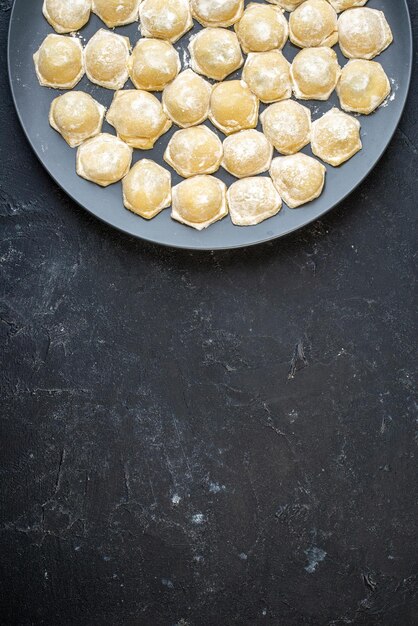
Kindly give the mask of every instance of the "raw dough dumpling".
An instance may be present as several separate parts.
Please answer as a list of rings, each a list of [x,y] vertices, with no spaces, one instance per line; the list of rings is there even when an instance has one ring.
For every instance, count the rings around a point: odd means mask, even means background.
[[[101,28],[90,40],[86,46],[85,53],[86,75],[90,81],[102,87],[114,90],[122,89],[129,77],[128,67],[130,47],[130,43],[128,38],[106,30]]]
[[[270,103],[285,99],[290,98],[292,94],[292,85],[290,77],[290,65],[280,50],[270,50],[272,51],[257,53],[250,53],[247,58],[243,71],[242,77],[254,94],[264,103]]]
[[[164,209],[171,205],[171,176],[170,172],[151,160],[143,159],[136,163],[124,178],[122,183],[123,193],[123,201],[126,208],[146,219],[152,219]]]
[[[221,81],[229,75],[240,68],[243,64],[243,58],[240,46],[236,34],[231,31],[221,28],[208,28],[202,30],[190,40],[189,50],[191,55],[191,65],[194,71],[215,80]]]
[[[348,58],[372,59],[388,47],[393,42],[393,36],[389,25],[382,11],[369,8],[354,8],[346,11],[341,14],[338,20],[339,38],[339,42],[342,53]]]
[[[72,89],[80,81],[84,74],[83,49],[79,40],[73,37],[67,37],[62,35],[50,34],[45,38],[37,52],[33,56],[36,72],[40,85],[58,89]]]
[[[140,28],[143,36],[167,40],[173,43],[179,39],[189,30],[193,27],[193,21],[189,5],[189,0],[144,0],[140,5]]]
[[[102,128],[105,112],[105,108],[88,94],[81,91],[70,91],[54,99],[51,104],[49,118],[50,125],[59,132],[68,144],[72,147],[77,147],[86,140],[100,133]]]
[[[77,152],[76,169],[78,175],[103,187],[106,187],[119,181],[128,173],[132,159],[132,150],[126,143],[114,136],[106,133],[103,133],[85,142],[79,147]]]
[[[134,85],[137,89],[141,89],[149,91],[162,91],[166,85],[173,81],[178,74],[181,68],[181,64],[178,52],[169,42],[159,39],[140,39],[134,49],[129,61],[129,74]]]
[[[293,44],[302,48],[322,46],[334,46],[338,40],[338,27],[337,14],[330,4],[325,0],[307,0],[290,15],[289,25],[290,39]]]
[[[295,10],[300,4],[306,0],[266,0],[270,3],[280,7],[284,10],[287,11],[291,12]]]
[[[43,7],[43,15],[56,32],[62,34],[73,32],[80,30],[89,21],[91,10],[91,0],[44,0]]]
[[[212,91],[212,86],[200,76],[194,73],[191,69],[188,69],[178,75],[176,79],[164,89],[162,101],[164,110],[167,116],[177,125],[183,128],[194,126],[202,123],[207,119],[209,112],[210,98]]]
[[[165,114],[159,101],[154,95],[145,91],[137,90],[124,90],[116,92],[112,103],[107,114],[106,119],[116,130],[118,137],[134,148],[145,150],[151,149],[159,138],[170,129],[172,124]]]
[[[175,220],[192,227],[198,230],[202,230],[219,220],[225,217],[228,213],[228,208],[226,196],[226,185],[218,179],[212,176],[203,175],[190,178],[182,182],[172,189],[172,213],[171,217]]]
[[[263,133],[253,129],[241,131],[226,138],[223,145],[224,153],[222,164],[223,168],[235,177],[240,178],[255,176],[268,170],[271,164],[273,153],[273,147]]]
[[[288,155],[296,153],[309,143],[311,131],[311,113],[308,108],[292,100],[286,100],[272,105],[265,110],[260,117],[264,133],[268,139],[281,154]]]
[[[252,3],[246,9],[242,17],[234,27],[243,50],[245,53],[252,52],[261,52],[276,49],[282,49],[286,42],[288,37],[288,24],[281,9],[277,7]]]
[[[360,124],[358,120],[334,107],[319,119],[312,124],[311,140],[312,152],[323,161],[335,167],[340,165],[348,160],[362,149],[362,143],[360,137]]]
[[[191,8],[193,17],[205,27],[228,27],[234,24],[242,16],[244,9],[244,0],[191,0]]]
[[[315,159],[302,153],[298,154],[274,158],[270,170],[270,174],[276,188],[283,199],[290,208],[295,208],[313,200],[320,196],[324,186],[326,169],[325,166]]]
[[[343,67],[340,80],[337,86],[337,91],[342,109],[346,111],[364,114],[369,114],[382,104],[389,94],[391,90],[390,82],[383,68],[379,62],[357,59],[351,60]]]
[[[293,88],[296,98],[307,100],[327,100],[337,85],[341,72],[336,53],[330,47],[320,47],[316,48],[306,48],[301,50],[295,57],[291,66],[291,73]]]
[[[223,148],[222,143],[215,133],[205,126],[198,126],[177,131],[170,140],[164,155],[164,159],[178,174],[184,178],[188,178],[195,175],[210,174],[214,173],[219,169],[223,154]]]
[[[110,29],[118,26],[126,25],[138,20],[139,8],[140,0],[92,0],[92,10]]]
[[[351,8],[364,6],[368,0],[327,0],[333,7],[336,11],[338,13]]]
[[[227,196],[230,216],[233,223],[238,226],[249,226],[258,224],[267,219],[277,214],[280,210],[282,206],[282,200],[271,179],[267,177],[249,177],[238,181],[232,184],[228,191]]]
[[[242,130],[256,127],[258,120],[259,100],[250,90],[244,81],[235,80],[220,83],[214,87],[211,96],[209,118],[214,125],[226,135]]]

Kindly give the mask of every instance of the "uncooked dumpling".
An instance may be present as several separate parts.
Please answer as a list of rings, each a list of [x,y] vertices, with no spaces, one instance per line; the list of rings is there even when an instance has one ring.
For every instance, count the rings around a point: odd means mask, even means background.
[[[141,0],[92,0],[92,10],[110,29],[118,26],[126,25],[138,20],[139,6]]]
[[[264,134],[254,129],[249,129],[238,132],[226,138],[223,145],[224,151],[224,155],[222,163],[223,168],[235,177],[240,178],[255,176],[268,170],[271,164],[273,153],[273,147]]]
[[[274,146],[279,153],[286,155],[290,155],[296,153],[309,143],[310,139],[311,125],[311,113],[308,108],[292,100],[286,100],[272,105],[265,110],[260,117],[264,133],[269,140]]]
[[[283,199],[290,208],[295,208],[313,200],[320,196],[324,186],[326,169],[325,166],[315,159],[302,153],[299,153],[294,155],[274,158],[270,170],[270,174],[276,188]]]
[[[360,7],[365,5],[368,0],[328,0],[328,1],[338,13],[345,10],[355,7]]]
[[[341,107],[346,111],[364,114],[369,114],[382,104],[389,94],[391,90],[389,79],[380,63],[379,62],[357,59],[351,60],[343,67],[340,80],[337,86],[337,91],[340,101]]]
[[[126,208],[146,219],[152,219],[164,209],[171,205],[171,176],[170,172],[151,160],[143,159],[136,163],[124,178],[122,183],[123,191],[123,201]]]
[[[144,39],[139,40],[134,49],[129,61],[129,71],[131,79],[136,88],[151,91],[162,91],[168,83],[174,80],[181,68],[181,64],[178,52],[169,42],[158,39]]]
[[[282,49],[286,42],[288,37],[288,24],[281,9],[277,7],[253,3],[246,8],[242,17],[234,27],[241,45],[245,53],[267,51],[275,49]]]
[[[336,53],[330,47],[319,47],[317,48],[306,48],[301,50],[295,57],[291,66],[291,74],[295,96],[299,99],[327,100],[337,85],[341,72]]]
[[[122,89],[129,77],[128,67],[130,47],[130,43],[128,38],[106,30],[101,28],[90,40],[85,49],[86,74],[90,81],[102,87],[114,90]]]
[[[280,7],[284,10],[291,12],[295,10],[300,4],[306,0],[266,0],[270,3]]]
[[[87,23],[90,17],[91,9],[91,0],[44,0],[43,7],[43,14],[47,20],[57,33],[63,34],[78,31]]]
[[[114,126],[119,137],[131,147],[143,150],[147,150],[152,148],[159,137],[169,130],[172,124],[165,114],[159,101],[154,95],[145,91],[137,90],[125,90],[116,92],[111,106],[106,117],[108,123]]]
[[[338,31],[337,14],[330,4],[325,0],[307,0],[290,15],[289,25],[290,39],[292,43],[302,48],[322,46],[334,46],[338,40]]]
[[[290,98],[292,94],[292,85],[290,77],[290,65],[280,50],[270,50],[272,51],[257,53],[250,53],[247,58],[243,71],[243,79],[247,84],[252,92],[264,103],[270,103],[285,99]]]
[[[51,104],[49,118],[50,125],[57,130],[71,147],[77,147],[84,141],[100,133],[102,126],[105,112],[105,108],[88,94],[81,91],[70,91],[54,99]]]
[[[144,0],[140,5],[140,27],[143,36],[163,39],[174,43],[193,27],[193,21],[188,0]]]
[[[228,27],[234,24],[242,16],[244,9],[244,0],[190,0],[192,13],[193,17],[205,27]]]
[[[172,218],[182,223],[190,226],[198,230],[202,230],[224,217],[228,214],[228,209],[226,195],[226,185],[218,179],[212,176],[203,175],[190,178],[182,182],[172,189]]]
[[[393,42],[393,36],[389,25],[382,11],[364,7],[350,9],[342,13],[338,20],[339,38],[339,42],[342,53],[348,58],[372,59],[388,47]]]
[[[249,226],[258,224],[267,219],[275,215],[280,211],[282,204],[281,198],[274,185],[271,179],[267,177],[249,177],[238,181],[232,184],[228,191],[227,196],[230,216],[233,223],[238,226]]]
[[[103,187],[106,187],[119,181],[128,173],[132,159],[132,150],[126,143],[114,136],[109,134],[103,133],[85,142],[79,147],[77,152],[76,169],[78,175]]]
[[[79,40],[73,37],[67,37],[62,35],[50,34],[43,41],[39,49],[33,56],[37,76],[40,84],[44,86],[59,89],[72,89],[81,79],[84,74],[83,49]]]
[[[336,108],[335,107],[312,124],[311,140],[312,152],[322,160],[331,165],[336,167],[347,161],[359,151],[362,149],[362,143],[360,137],[360,124],[358,120]]]
[[[212,91],[212,86],[200,76],[194,73],[191,69],[188,69],[178,75],[176,79],[164,89],[162,101],[164,110],[166,114],[174,123],[183,128],[194,126],[202,123],[207,119],[209,112],[210,98]]]
[[[191,65],[194,71],[215,80],[221,81],[233,72],[239,69],[243,63],[243,58],[240,46],[236,34],[231,31],[221,28],[208,28],[202,30],[191,39],[189,47],[191,58]]]
[[[227,135],[246,129],[257,127],[258,117],[259,103],[258,99],[250,90],[244,81],[233,80],[220,83],[214,87],[211,96],[209,118],[216,127]]]
[[[164,155],[165,161],[174,168],[177,173],[184,178],[188,178],[197,175],[214,173],[219,169],[223,154],[223,148],[222,143],[215,133],[205,126],[197,126],[177,131],[170,140]]]

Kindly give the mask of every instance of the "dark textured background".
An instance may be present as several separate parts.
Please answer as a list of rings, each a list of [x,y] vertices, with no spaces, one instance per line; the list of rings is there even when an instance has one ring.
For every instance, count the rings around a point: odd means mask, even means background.
[[[69,201],[38,164],[20,129],[10,97],[4,60],[11,0],[0,0],[1,62],[0,93],[1,173],[0,177],[1,263],[0,316],[2,421],[1,426],[0,612],[2,625],[170,626],[355,625],[411,626],[417,624],[416,493],[416,460],[414,382],[416,359],[416,236],[418,149],[416,79],[402,122],[385,156],[367,181],[326,219],[292,237],[257,248],[228,253],[198,254],[160,249],[129,238],[107,228]],[[418,23],[418,2],[411,0],[412,18]]]

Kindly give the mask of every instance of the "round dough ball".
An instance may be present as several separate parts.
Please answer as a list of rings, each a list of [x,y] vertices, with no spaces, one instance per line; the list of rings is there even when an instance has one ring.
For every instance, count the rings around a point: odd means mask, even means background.
[[[336,53],[330,47],[319,47],[317,48],[306,48],[301,50],[295,57],[291,66],[291,75],[294,93],[297,99],[310,100],[311,99],[324,101],[328,99],[335,88],[340,77],[341,72]]]
[[[339,42],[342,53],[348,58],[357,58],[370,60],[377,56],[391,44],[393,40],[392,32],[383,12],[374,9],[366,8],[354,8],[346,11],[341,14],[338,20],[339,38]]]
[[[286,11],[292,12],[293,11],[301,4],[306,0],[268,0],[266,1],[277,6],[281,8]]]
[[[37,52],[33,56],[36,72],[40,85],[58,89],[72,89],[80,81],[84,74],[83,49],[79,40],[72,37],[67,37],[62,35],[50,34],[45,38]]]
[[[165,114],[159,101],[155,96],[145,91],[137,90],[124,90],[116,92],[112,103],[107,114],[106,119],[116,130],[118,137],[134,148],[145,150],[151,149],[159,138],[170,129],[172,124]]]
[[[260,117],[264,133],[268,139],[280,154],[289,155],[296,153],[309,143],[311,131],[311,113],[308,108],[292,100],[286,100],[274,104],[267,108]]]
[[[313,200],[320,196],[324,186],[326,169],[325,166],[315,159],[302,153],[298,153],[293,155],[275,158],[272,162],[270,172],[274,185],[283,199],[290,208],[295,208]]]
[[[279,212],[282,206],[282,200],[271,179],[267,177],[249,177],[238,181],[232,184],[227,193],[229,211],[233,224],[240,226],[249,226],[258,224],[275,215]]]
[[[218,179],[212,176],[203,175],[190,178],[182,182],[173,188],[172,207],[172,213],[171,217],[175,220],[192,227],[198,230],[202,230],[224,217],[228,214],[228,209],[226,197],[226,185]]]
[[[101,28],[90,40],[86,46],[85,51],[86,74],[90,81],[102,87],[114,90],[122,89],[129,77],[128,66],[129,61],[130,43],[128,38],[106,30]]]
[[[190,40],[189,50],[191,55],[191,65],[194,71],[215,80],[222,81],[229,75],[240,68],[243,64],[243,58],[240,46],[236,34],[228,30],[221,28],[208,28],[202,30]]]
[[[205,27],[228,27],[234,24],[242,16],[244,9],[244,0],[190,0],[192,13],[193,17]]]
[[[138,20],[139,8],[140,0],[92,0],[92,11],[110,28],[129,24]]]
[[[264,134],[254,129],[250,129],[241,131],[226,138],[223,145],[224,155],[222,163],[222,167],[232,175],[238,178],[242,178],[256,176],[268,170],[271,164],[273,153],[273,147]]]
[[[173,43],[179,39],[189,30],[193,27],[193,21],[188,0],[143,0],[140,6],[140,27],[143,36],[167,40]]]
[[[212,92],[210,103],[209,119],[217,128],[227,135],[246,129],[257,127],[258,117],[259,103],[258,99],[250,90],[244,81],[233,80],[220,83],[215,86]]]
[[[330,4],[325,0],[307,0],[290,15],[289,25],[290,37],[291,42],[295,45],[302,48],[324,46],[332,47],[338,42],[338,27],[337,14]]]
[[[360,7],[365,5],[368,0],[327,0],[333,7],[337,13],[339,13],[345,10],[355,7]]]
[[[184,178],[188,178],[195,175],[210,174],[214,173],[219,169],[223,154],[223,148],[222,143],[215,133],[205,126],[197,126],[177,131],[170,140],[164,155],[165,160],[178,174]]]
[[[77,147],[86,140],[100,133],[102,128],[105,112],[105,108],[88,94],[81,91],[70,91],[54,99],[51,104],[49,118],[50,125],[59,133],[71,147]]]
[[[383,103],[390,93],[391,89],[389,80],[381,64],[376,61],[360,60],[351,60],[343,67],[340,80],[337,86],[337,91],[342,109],[346,111],[364,114],[370,114]]]
[[[151,91],[162,91],[169,83],[173,81],[178,74],[181,68],[180,58],[178,53],[171,43],[158,39],[140,39],[134,49],[129,61],[129,72],[131,80],[136,88]]]
[[[151,160],[143,159],[136,163],[124,178],[122,185],[124,206],[129,210],[146,219],[152,219],[164,209],[171,205],[171,176],[170,172]]]
[[[252,52],[260,52],[283,48],[288,38],[288,24],[281,9],[277,7],[253,3],[246,8],[242,17],[234,27],[243,50],[245,53]]]
[[[128,173],[132,159],[132,149],[125,143],[113,135],[103,133],[85,142],[79,147],[77,152],[76,169],[78,175],[103,187],[106,187],[119,181]]]
[[[358,120],[336,108],[333,108],[312,124],[311,140],[312,152],[323,161],[335,167],[340,165],[348,160],[362,149],[362,143],[360,137],[360,124]]]
[[[44,0],[43,7],[43,14],[44,16],[57,33],[63,34],[78,31],[89,21],[91,10],[91,0]]]
[[[250,53],[247,58],[243,71],[242,79],[246,82],[250,89],[262,102],[267,104],[285,99],[290,98],[292,94],[292,85],[290,77],[290,65],[280,50],[270,50],[272,51],[257,53]]]
[[[206,80],[194,73],[190,68],[183,72],[169,85],[164,89],[162,101],[164,110],[167,116],[177,125],[183,128],[186,128],[200,124],[207,119],[209,112],[210,98],[212,91],[212,87]]]

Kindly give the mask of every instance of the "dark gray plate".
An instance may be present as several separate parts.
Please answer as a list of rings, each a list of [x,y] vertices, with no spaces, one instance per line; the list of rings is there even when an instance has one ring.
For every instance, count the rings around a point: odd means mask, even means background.
[[[17,112],[28,139],[39,159],[53,178],[76,202],[107,223],[131,235],[164,245],[192,249],[225,249],[256,244],[285,235],[315,220],[335,206],[357,186],[373,168],[387,147],[398,124],[406,101],[412,70],[412,32],[406,0],[369,0],[368,7],[384,10],[394,34],[394,42],[377,60],[381,62],[392,82],[393,92],[387,103],[371,116],[361,116],[363,150],[340,168],[327,167],[326,187],[321,197],[308,205],[292,210],[285,206],[279,214],[259,225],[251,227],[236,227],[226,218],[201,233],[171,220],[169,209],[148,223],[125,209],[122,204],[120,183],[103,189],[78,177],[75,172],[75,151],[69,148],[61,137],[49,127],[48,118],[50,103],[59,94],[54,90],[40,87],[34,71],[32,56],[46,35],[53,31],[41,14],[42,0],[15,0],[10,21],[8,52],[10,83]],[[164,165],[162,156],[169,139],[178,128],[174,127],[160,139],[153,150],[145,153],[135,150],[134,161],[146,156]],[[109,106],[114,92],[94,86],[85,77],[76,88],[88,92],[103,104]],[[307,102],[315,120],[338,103],[335,93],[327,103]],[[95,15],[80,34],[86,41],[103,25]],[[187,48],[190,36],[200,28],[196,24],[194,29],[176,44],[182,59],[188,60]],[[127,26],[116,31],[129,36],[134,46],[139,37],[138,24]],[[298,50],[288,42],[283,52],[290,61]],[[221,169],[217,175],[228,184],[236,180]],[[347,63],[336,46],[341,64]],[[173,185],[181,180],[173,171]],[[115,133],[106,123],[104,131]]]

